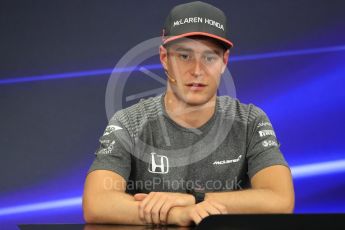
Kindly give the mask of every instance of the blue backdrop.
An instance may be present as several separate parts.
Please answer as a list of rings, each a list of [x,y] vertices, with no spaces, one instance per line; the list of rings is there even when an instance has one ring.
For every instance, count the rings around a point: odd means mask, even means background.
[[[0,1],[0,128],[0,225],[15,229],[17,223],[82,223],[81,197],[86,173],[94,157],[93,153],[98,148],[98,141],[107,123],[105,104],[105,95],[107,83],[114,66],[131,48],[143,41],[159,36],[166,16],[171,8],[182,1]],[[292,1],[255,1],[244,0],[240,1],[207,1],[224,10],[229,19],[230,36],[235,45],[231,51],[229,69],[234,81],[238,98],[245,103],[253,103],[264,109],[272,121],[283,152],[292,169],[296,194],[296,213],[322,213],[345,212],[345,149],[343,120],[345,116],[345,27],[345,2],[320,0]],[[126,84],[124,94],[155,88],[156,85],[135,68]],[[146,61],[151,71],[162,77],[164,76],[157,56]],[[123,102],[122,107],[130,105]],[[129,70],[115,69],[120,72]]]

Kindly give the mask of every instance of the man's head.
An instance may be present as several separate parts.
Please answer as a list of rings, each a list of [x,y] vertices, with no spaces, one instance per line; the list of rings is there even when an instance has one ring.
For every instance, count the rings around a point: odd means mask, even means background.
[[[182,38],[168,44],[160,47],[160,58],[163,66],[169,79],[168,89],[180,100],[190,105],[199,105],[207,103],[212,98],[215,96],[220,82],[221,76],[225,69],[228,61],[229,49],[226,49],[212,38],[196,36],[198,37]]]
[[[163,43],[160,49],[160,59],[163,66],[169,79],[168,91],[172,92],[177,99],[189,105],[200,105],[206,103],[215,97],[221,76],[225,69],[228,61],[229,51],[233,44],[226,38],[226,18],[223,12],[211,5],[201,2],[192,2],[174,7],[167,18],[163,32]]]

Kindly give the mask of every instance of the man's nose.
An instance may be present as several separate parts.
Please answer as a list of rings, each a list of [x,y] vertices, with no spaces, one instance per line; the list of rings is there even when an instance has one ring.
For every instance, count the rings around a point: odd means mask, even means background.
[[[197,57],[194,61],[192,68],[192,75],[198,77],[196,76],[200,76],[202,73],[202,69],[203,65],[202,61],[198,58]]]

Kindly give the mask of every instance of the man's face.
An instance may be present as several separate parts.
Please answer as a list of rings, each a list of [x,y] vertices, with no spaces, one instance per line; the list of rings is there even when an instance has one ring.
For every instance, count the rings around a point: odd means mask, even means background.
[[[229,50],[225,52],[219,44],[210,39],[197,39],[195,38],[191,39],[188,38],[184,39],[180,39],[172,44],[166,49],[163,47],[160,48],[160,54],[161,62],[171,78],[175,78],[176,82],[169,82],[168,87],[178,101],[191,105],[201,105],[206,103],[216,96],[217,89],[220,81],[221,76],[225,69],[228,60]]]

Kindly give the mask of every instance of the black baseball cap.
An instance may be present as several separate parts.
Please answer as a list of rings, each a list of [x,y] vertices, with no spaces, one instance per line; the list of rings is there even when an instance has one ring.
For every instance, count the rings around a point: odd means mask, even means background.
[[[213,38],[219,42],[228,49],[232,47],[233,43],[228,39],[227,34],[226,17],[223,11],[217,8],[210,4],[199,1],[195,1],[189,3],[178,5],[173,8],[166,19],[163,31],[162,37],[163,45],[181,38],[193,36],[204,36]]]

